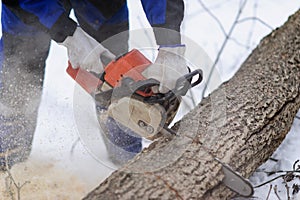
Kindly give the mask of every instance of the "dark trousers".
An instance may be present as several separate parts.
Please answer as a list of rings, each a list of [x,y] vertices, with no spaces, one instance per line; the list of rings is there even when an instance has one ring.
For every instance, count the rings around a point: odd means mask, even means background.
[[[41,97],[44,74],[45,61],[47,57],[50,45],[50,37],[46,34],[42,33],[36,34],[36,37],[28,36],[19,36],[3,33],[2,39],[3,43],[3,47],[4,59],[1,67],[0,76],[1,85],[0,90],[0,167],[4,168],[6,162],[5,157],[7,156],[9,166],[10,165],[25,160],[30,153],[32,140],[36,125],[38,109]]]

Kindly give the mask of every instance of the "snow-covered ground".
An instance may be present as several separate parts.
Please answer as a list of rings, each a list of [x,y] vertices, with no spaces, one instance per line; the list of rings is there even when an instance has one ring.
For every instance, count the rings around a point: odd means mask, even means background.
[[[97,129],[97,123],[94,114],[87,111],[92,104],[91,98],[87,96],[81,96],[80,103],[76,98],[80,95],[80,89],[76,88],[73,80],[66,74],[67,60],[66,49],[53,42],[47,63],[44,92],[39,112],[38,125],[36,131],[30,160],[36,168],[45,171],[44,175],[50,191],[46,192],[46,188],[40,188],[40,192],[45,195],[42,199],[53,199],[49,193],[61,193],[74,191],[74,187],[78,189],[78,193],[74,193],[70,199],[78,199],[97,185],[117,168],[107,161],[103,144],[98,146],[99,149],[92,149],[97,144],[87,143],[93,141],[101,141],[101,136],[91,135],[84,139],[82,133],[83,124],[92,132]],[[300,0],[267,0],[263,1],[248,0],[240,18],[257,17],[269,26],[267,26],[258,20],[246,20],[238,24],[231,35],[233,39],[228,41],[217,66],[217,71],[221,81],[228,80],[235,72],[243,61],[260,40],[271,31],[270,27],[275,28],[283,24],[291,14],[300,8]],[[225,37],[216,20],[206,11],[198,0],[186,1],[185,17],[182,28],[182,33],[204,49],[213,62],[217,54],[220,49]],[[300,158],[300,150],[297,151],[300,141],[300,120],[295,119],[291,132],[280,147],[272,157],[279,160],[278,162],[269,161],[260,168],[268,171],[281,169],[290,170],[294,162]],[[230,30],[239,9],[240,1],[236,0],[220,0],[210,1],[202,1],[220,21],[226,33]],[[131,11],[131,29],[150,27],[146,23],[145,17],[141,11],[141,6],[137,0],[129,0]],[[255,190],[256,199],[266,199],[270,186],[268,185]],[[251,180],[255,185],[270,179],[262,172],[254,174]],[[280,180],[271,184],[278,185],[278,192],[282,199],[286,199],[284,186]],[[270,199],[277,199],[272,189]],[[60,181],[57,182],[55,172],[60,174]],[[222,81],[213,82],[216,88]],[[55,184],[59,184],[60,190],[55,189]],[[19,179],[16,174],[16,179],[22,182],[27,179]],[[31,171],[21,167],[27,174]],[[62,171],[67,172],[64,179]],[[56,196],[57,199],[63,199],[62,196]],[[29,185],[24,185],[24,192]],[[26,197],[25,191],[24,199],[31,199]],[[93,151],[102,151],[98,154]],[[86,110],[81,109],[86,105]],[[34,183],[32,176],[30,181]],[[79,122],[79,115],[82,122]]]

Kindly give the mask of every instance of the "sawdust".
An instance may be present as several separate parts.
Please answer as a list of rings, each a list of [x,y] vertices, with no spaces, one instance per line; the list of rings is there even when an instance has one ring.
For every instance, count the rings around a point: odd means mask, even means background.
[[[16,184],[23,185],[20,191],[20,199],[25,200],[33,200],[37,199],[50,200],[67,200],[80,199],[87,194],[88,190],[84,183],[77,178],[77,177],[61,167],[56,166],[52,164],[46,164],[43,162],[28,160],[27,162],[21,163],[14,166],[10,171],[14,180]],[[13,199],[13,200],[18,199],[18,191],[14,185],[9,177],[7,172],[0,172],[0,199],[8,200]]]

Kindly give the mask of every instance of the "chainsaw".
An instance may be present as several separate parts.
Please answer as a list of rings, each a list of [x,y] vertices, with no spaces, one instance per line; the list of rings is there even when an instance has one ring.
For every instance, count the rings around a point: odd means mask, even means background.
[[[160,82],[153,78],[148,79],[141,74],[148,66],[152,64],[140,51],[134,49],[112,61],[105,67],[103,72],[99,74],[92,72],[86,71],[80,68],[74,70],[69,62],[67,70],[68,74],[74,79],[90,94],[94,97],[96,106],[107,111],[108,116],[112,118],[125,127],[129,128],[134,132],[142,137],[152,140],[160,133],[167,133],[176,134],[168,126],[176,115],[181,99],[187,92],[191,88],[199,84],[202,80],[202,71],[198,69],[188,73],[177,79],[176,84],[174,88],[165,93],[154,92],[153,88],[159,86]]]
[[[144,77],[142,73],[146,68],[152,64],[140,51],[134,49],[129,52],[108,63],[103,72],[99,73],[85,70],[81,68],[73,69],[70,62],[68,67],[67,72],[86,92],[93,96],[97,109],[98,118],[101,114],[100,110],[105,110],[108,116],[112,118],[118,123],[130,129],[135,133],[144,138],[153,140],[163,134],[177,135],[177,133],[168,127],[176,115],[182,96],[186,95],[187,91],[191,88],[201,83],[203,78],[201,69],[193,70],[177,79],[176,83],[174,88],[165,93],[155,92],[154,88],[161,84],[158,80]],[[222,165],[223,172],[225,176],[223,183],[229,188],[242,196],[248,197],[253,194],[253,188],[250,182],[226,164],[215,158],[215,161]],[[97,120],[101,123],[101,119]]]

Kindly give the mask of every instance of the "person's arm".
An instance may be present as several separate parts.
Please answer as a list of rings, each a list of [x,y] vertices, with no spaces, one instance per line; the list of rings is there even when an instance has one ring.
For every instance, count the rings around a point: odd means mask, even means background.
[[[66,47],[68,51],[69,60],[74,68],[81,67],[90,69],[93,68],[102,69],[102,64],[100,60],[100,54],[111,59],[114,59],[114,55],[113,55],[93,38],[77,25],[77,23],[70,18],[63,7],[59,1],[51,0],[43,0],[39,1],[31,0],[19,0],[17,4],[12,5],[6,4],[10,9],[14,13],[26,24],[37,27],[38,29],[43,31],[49,33],[52,39],[58,43]]]
[[[60,2],[55,0],[43,0],[39,1],[31,0],[19,0],[19,8],[17,8],[17,12],[20,12],[19,15],[32,15],[31,19],[36,19],[38,22],[30,24],[39,26],[42,25],[45,29],[51,36],[51,38],[57,42],[62,42],[69,36],[73,35],[77,27],[77,23],[71,19],[68,15]],[[26,20],[24,18],[25,22],[26,24]]]
[[[141,0],[146,16],[150,24],[153,28],[157,44],[160,45],[174,45],[181,44],[180,27],[184,17],[184,4],[183,0]]]
[[[188,73],[188,69],[184,58],[185,50],[185,45],[181,44],[181,40],[180,27],[183,19],[184,13],[184,4],[183,0],[141,0],[142,4],[148,20],[153,29],[155,36],[157,45],[159,45],[158,54],[154,63],[149,67],[145,70],[144,75],[149,78],[154,78],[160,81],[159,91],[164,93],[170,90],[174,89],[177,79]]]

